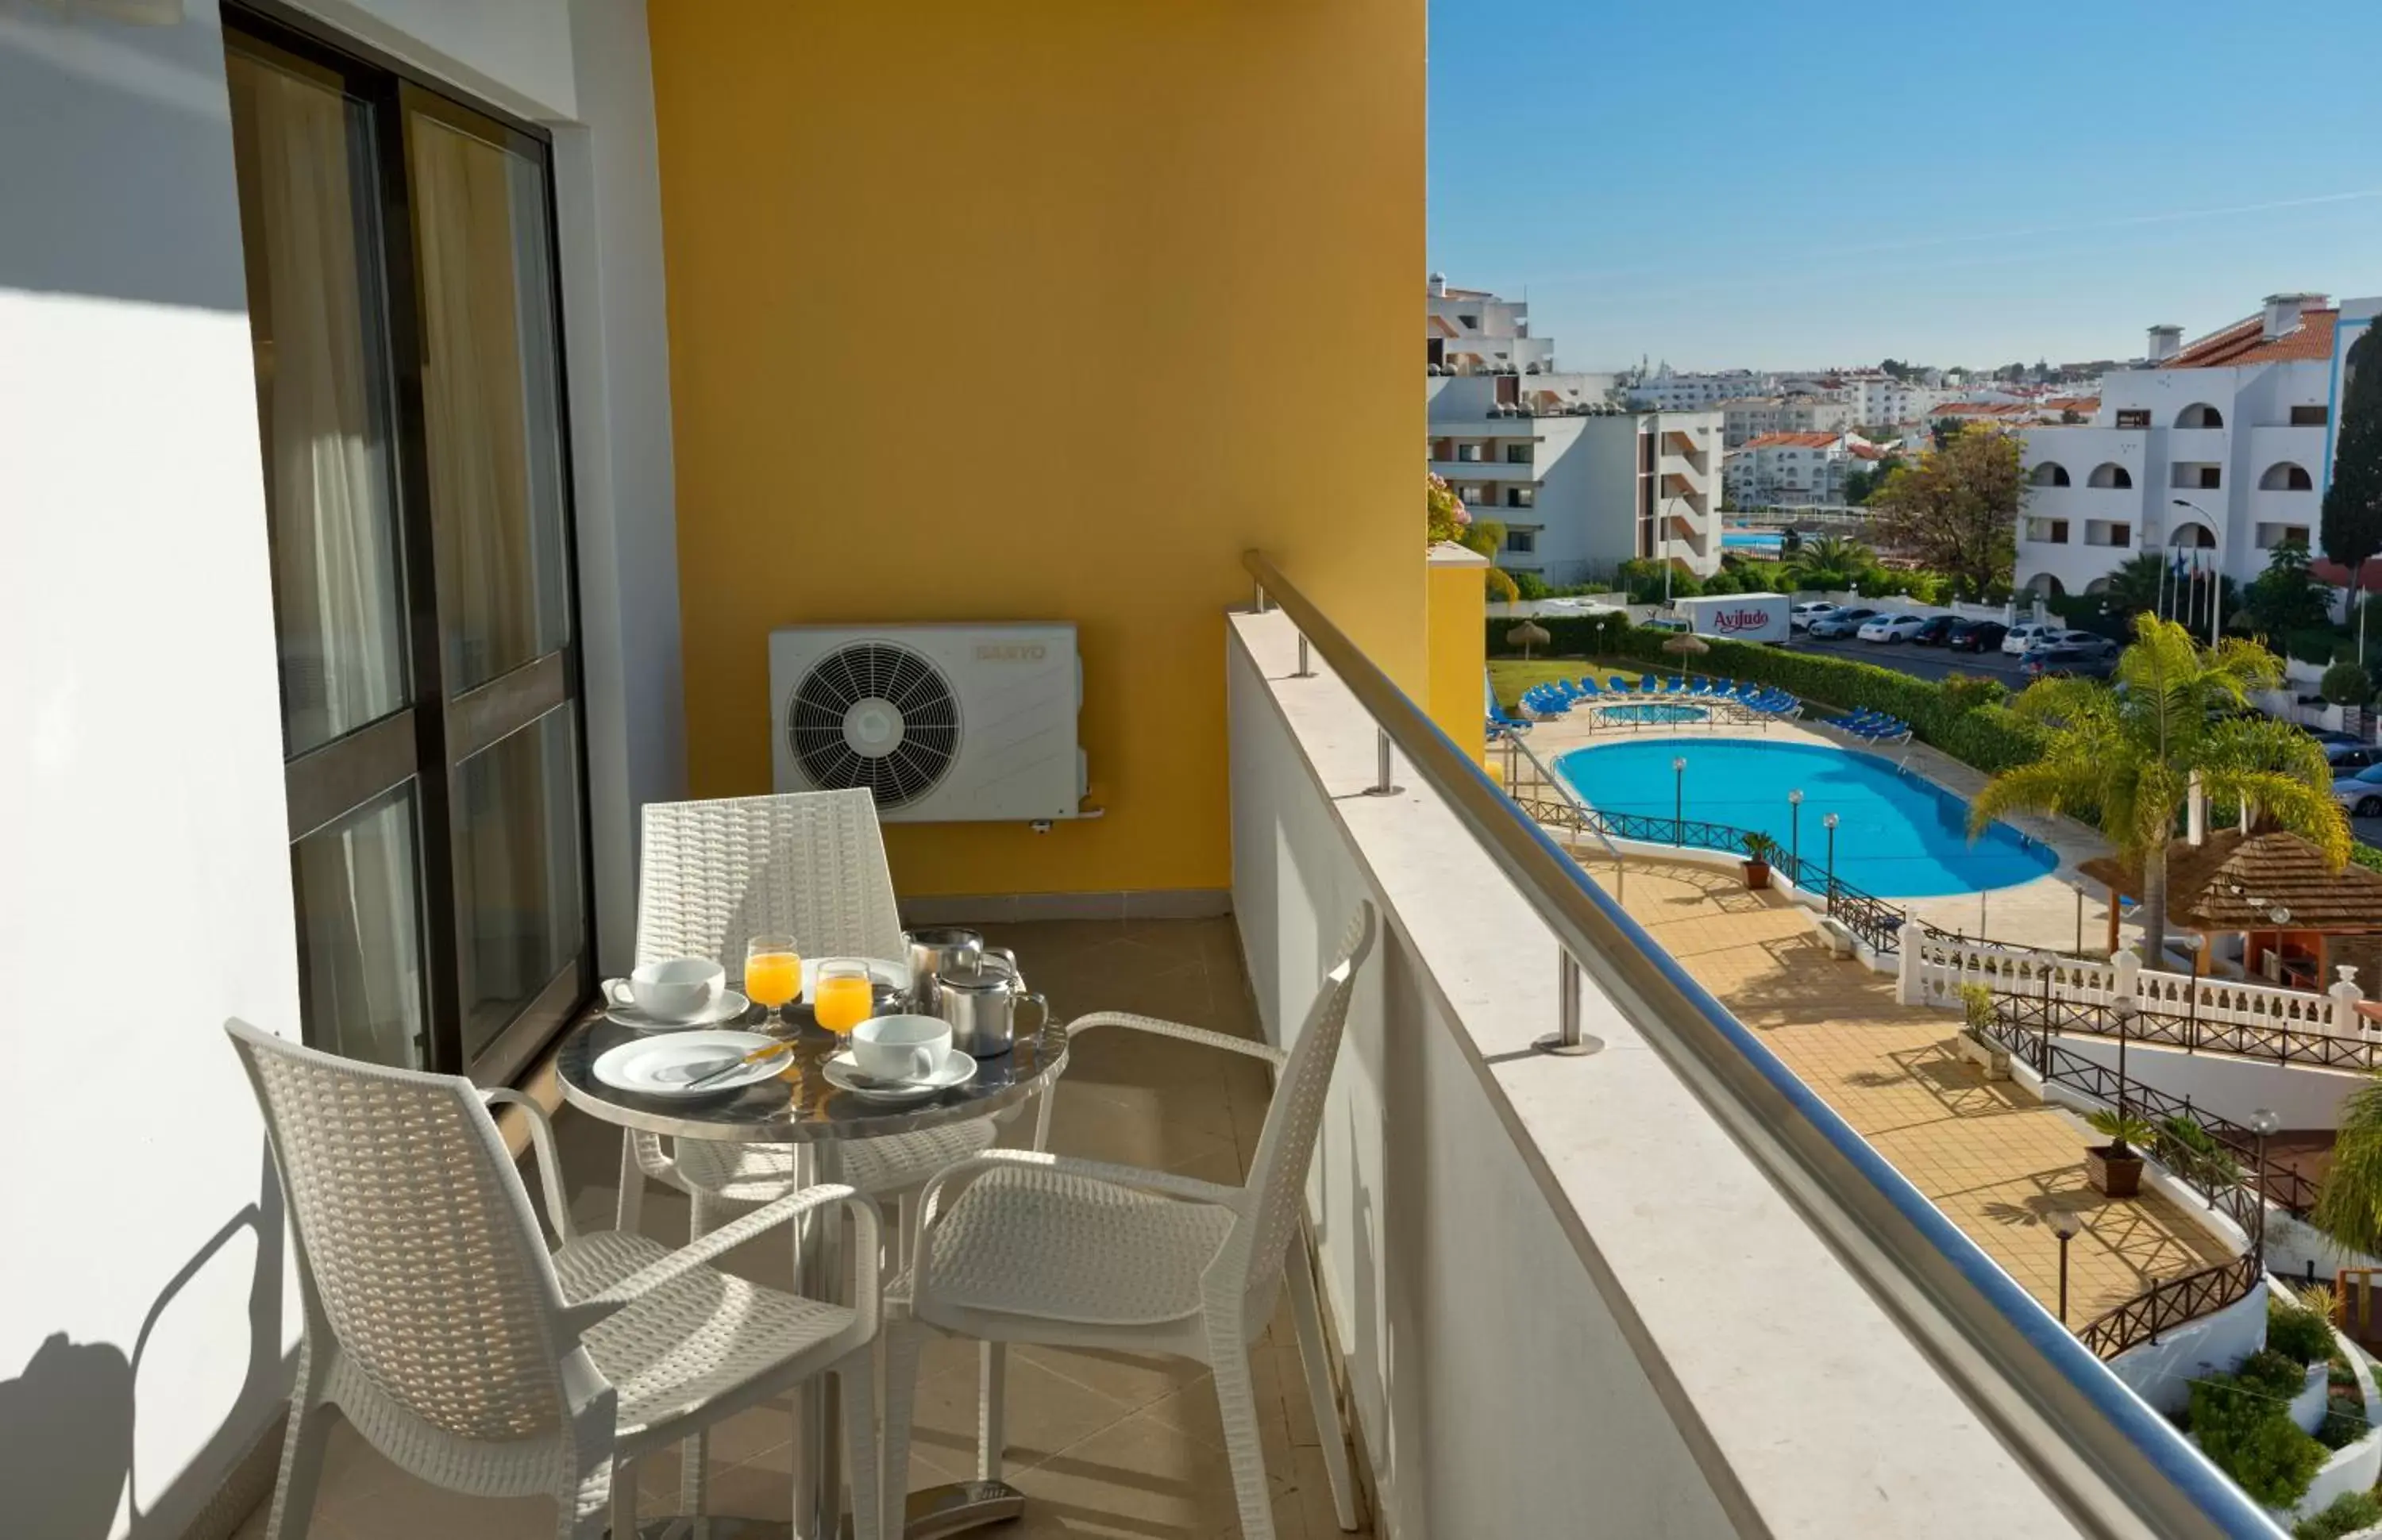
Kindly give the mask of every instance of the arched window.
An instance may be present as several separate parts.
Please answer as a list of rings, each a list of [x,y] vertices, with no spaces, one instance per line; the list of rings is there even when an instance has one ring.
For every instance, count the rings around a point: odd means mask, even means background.
[[[2294,462],[2283,461],[2271,466],[2262,476],[2259,486],[2265,490],[2313,491],[2314,487],[2312,476],[2304,467]]]
[[[2114,586],[2111,578],[2105,576],[2090,581],[2084,592],[2087,596],[2107,593]]]
[[[2191,548],[2212,549],[2217,544],[2215,535],[2206,524],[2188,519],[2176,527],[2170,538],[2170,546],[2176,548]]]
[[[2182,429],[2221,428],[2225,425],[2221,413],[2213,406],[2206,403],[2194,403],[2188,406],[2179,414],[2176,426]]]
[[[2028,480],[2030,484],[2042,487],[2066,487],[2071,484],[2069,473],[2057,462],[2046,460],[2039,463],[2029,472]]]
[[[2094,469],[2088,479],[2088,485],[2095,488],[2130,489],[2133,484],[2130,473],[2126,468],[2114,462],[2105,462]]]
[[[2064,597],[2066,592],[2059,579],[2050,572],[2038,572],[2024,585],[2027,592],[2047,599]]]

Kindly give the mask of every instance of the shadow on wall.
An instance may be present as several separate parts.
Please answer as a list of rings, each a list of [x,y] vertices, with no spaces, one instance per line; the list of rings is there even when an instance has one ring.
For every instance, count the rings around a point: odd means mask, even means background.
[[[0,217],[0,288],[81,295],[237,312],[245,312],[245,279],[238,263],[193,260],[190,251],[236,252],[240,249],[222,42],[212,6],[192,6],[190,18],[173,27],[129,26],[90,13],[35,6],[0,6],[0,183],[9,209],[40,211],[40,218]],[[176,230],[175,241],[160,243],[159,229]]]
[[[166,1540],[180,1534],[289,1392],[290,1370],[281,1350],[284,1219],[281,1191],[269,1146],[263,1145],[258,1200],[237,1212],[166,1284],[145,1315],[129,1357],[113,1342],[73,1343],[64,1331],[48,1337],[17,1377],[0,1384],[0,1530],[10,1540],[107,1540],[120,1511],[129,1510],[128,1540]],[[136,1465],[135,1427],[141,1360],[150,1340],[174,1299],[243,1230],[252,1230],[256,1242],[248,1304],[249,1358],[233,1414],[144,1511]]]

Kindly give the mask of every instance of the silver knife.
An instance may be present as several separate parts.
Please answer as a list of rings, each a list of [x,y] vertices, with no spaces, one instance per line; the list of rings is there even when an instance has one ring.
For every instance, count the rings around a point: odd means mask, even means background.
[[[688,1089],[699,1089],[750,1065],[767,1062],[792,1051],[793,1045],[788,1044],[753,1057],[740,1057],[701,1076],[690,1080],[683,1084]]]

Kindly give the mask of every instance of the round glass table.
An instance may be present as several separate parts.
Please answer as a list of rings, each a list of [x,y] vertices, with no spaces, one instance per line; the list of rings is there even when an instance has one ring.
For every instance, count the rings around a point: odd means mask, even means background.
[[[626,1231],[638,1228],[645,1173],[635,1158],[632,1135],[640,1132],[679,1139],[794,1145],[796,1184],[805,1186],[841,1180],[847,1144],[910,1134],[1009,1113],[1050,1086],[1067,1063],[1067,1033],[1054,1022],[996,1057],[980,1059],[971,1081],[921,1102],[889,1106],[830,1086],[819,1067],[837,1048],[834,1036],[802,1020],[792,1063],[778,1076],[743,1088],[694,1099],[658,1098],[620,1091],[596,1079],[592,1065],[608,1049],[648,1034],[601,1015],[571,1032],[560,1047],[556,1069],[563,1098],[581,1112],[623,1128],[619,1226]],[[839,1433],[834,1403],[821,1378],[798,1391],[801,1424],[795,1450],[793,1528],[734,1520],[697,1521],[681,1518],[641,1527],[642,1534],[760,1537],[791,1534],[798,1540],[834,1540],[842,1533]],[[907,1497],[903,1533],[908,1540],[928,1540],[1015,1519],[1023,1512],[1023,1495],[1002,1482],[978,1480],[926,1489]],[[795,1239],[796,1288],[807,1297],[833,1301],[843,1289],[840,1211],[804,1216]],[[760,1031],[758,1008],[742,1026]]]

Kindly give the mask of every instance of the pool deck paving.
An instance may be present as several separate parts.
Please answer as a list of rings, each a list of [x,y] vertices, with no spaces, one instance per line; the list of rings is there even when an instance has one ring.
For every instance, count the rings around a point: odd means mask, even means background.
[[[2081,1152],[2094,1141],[2080,1121],[2010,1082],[1991,1082],[1950,1049],[1958,1021],[1946,1011],[1898,1004],[1893,978],[1832,953],[1806,911],[1775,891],[1750,892],[1735,872],[1692,860],[1628,857],[1623,899],[1626,910],[1926,1197],[2047,1309],[2058,1308],[2058,1247],[2046,1217],[2057,1210],[2074,1210],[2084,1221],[2069,1253],[2069,1323],[2079,1326],[2160,1281],[2223,1261],[2231,1253],[2216,1238],[2161,1193],[2112,1202],[2085,1184]],[[1611,886],[1611,862],[1589,863],[1596,879]]]

